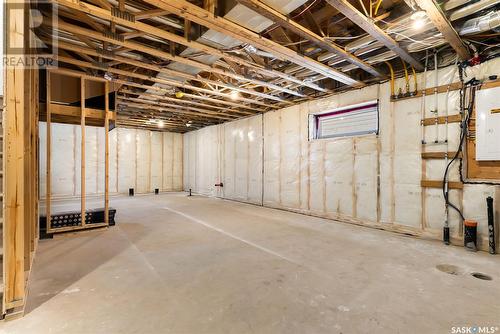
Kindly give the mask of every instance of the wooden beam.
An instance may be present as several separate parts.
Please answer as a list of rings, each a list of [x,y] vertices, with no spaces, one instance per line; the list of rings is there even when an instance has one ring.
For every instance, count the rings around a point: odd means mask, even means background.
[[[372,22],[369,18],[364,15],[346,0],[326,0],[329,4],[338,10],[350,20],[388,48],[408,63],[418,70],[423,70],[423,67],[421,63],[410,55],[409,52],[402,47],[390,36],[384,31]]]
[[[184,93],[184,97],[191,98],[214,103],[221,104],[238,108],[249,110],[255,112],[262,112],[262,110],[253,108],[253,107],[229,101],[221,100],[205,96],[186,93]],[[171,94],[171,91],[159,86],[154,85],[150,86],[135,82],[128,78],[126,78],[130,80],[113,79],[113,82],[118,84],[125,85],[132,87],[144,89],[157,91],[163,94]],[[87,75],[83,72],[67,69],[58,68],[57,72],[69,75],[80,76],[94,80],[106,81],[104,78],[96,76]],[[209,105],[210,107],[214,107],[213,105]],[[180,104],[182,100],[179,99]]]
[[[422,180],[421,183],[421,187],[426,188],[442,188],[443,186],[443,181],[441,180]],[[448,184],[448,188],[451,189],[463,189],[463,182],[449,181]]]
[[[114,68],[107,68],[105,71],[125,76],[154,82],[175,87],[183,88],[207,94],[208,95],[214,95],[222,97],[226,99],[231,99],[231,95],[229,93],[225,93],[215,90],[206,89],[174,80],[165,79],[154,76],[140,74]],[[60,62],[71,64],[81,67],[89,68],[99,70],[103,68],[92,63],[81,61],[66,57],[58,56],[55,58]],[[240,96],[237,100],[261,106],[262,107],[269,107],[275,109],[282,108],[279,106],[275,105],[253,99],[247,98]],[[217,100],[221,103],[226,102],[225,100]]]
[[[421,153],[422,160],[423,159],[444,159],[447,157],[451,159],[451,158],[455,156],[456,152],[455,152],[449,151],[451,152],[425,152]],[[462,155],[460,152],[459,157],[462,157]]]
[[[436,4],[434,0],[415,0],[418,6],[422,9],[426,11],[427,15],[434,25],[443,36],[445,40],[449,43],[458,55],[462,60],[467,60],[472,57],[470,52],[468,48],[464,43],[443,12],[438,4]]]
[[[76,119],[77,118],[79,119],[81,115],[81,108],[77,106],[64,105],[64,104],[51,103],[49,109],[47,109],[47,104],[43,103],[40,103],[40,113],[42,117],[41,120],[43,121],[47,119],[49,115],[49,111],[53,123],[57,123],[57,116],[62,116]],[[105,115],[104,110],[90,108],[86,108],[85,112],[87,120],[98,120],[102,121],[101,125],[104,125]],[[116,113],[110,112],[109,120],[116,120]],[[79,120],[74,124],[80,124]]]
[[[99,56],[106,59],[114,60],[120,63],[124,63],[166,74],[172,77],[180,77],[189,80],[197,81],[203,83],[208,83],[212,85],[222,87],[243,93],[273,100],[279,102],[284,102],[291,103],[281,98],[271,95],[259,92],[255,90],[244,88],[223,82],[215,81],[201,77],[155,65],[142,61],[138,61],[127,57],[112,55],[100,54],[95,50],[60,41],[58,44],[58,49],[68,50],[94,56]],[[173,80],[172,82],[178,87],[187,88],[193,86],[182,82]],[[225,96],[230,98],[230,94],[225,94]],[[45,41],[50,44],[50,41]],[[194,87],[195,90],[199,87]]]
[[[258,85],[265,86],[297,96],[303,97],[304,95],[296,91],[285,88],[266,82],[245,77],[226,70],[214,67],[200,62],[174,55],[156,48],[149,47],[139,43],[131,41],[118,41],[110,37],[103,34],[97,33],[94,31],[69,24],[60,20],[57,28],[70,32],[74,34],[89,36],[96,39],[122,46],[128,49],[146,53],[153,56],[191,66],[210,73],[217,73],[221,75],[237,79],[237,80],[241,81],[254,83]],[[256,95],[281,102],[286,102],[286,101],[278,97],[258,92],[254,90],[244,89],[233,85],[229,85],[222,83],[218,83],[234,89],[237,89],[248,94]]]
[[[210,114],[205,114],[197,112],[193,112],[180,109],[173,107],[170,105],[159,102],[150,101],[131,98],[126,98],[120,97],[118,100],[118,104],[124,105],[129,107],[133,107],[143,109],[151,109],[173,113],[179,113],[188,115],[201,116],[208,118],[220,119],[225,120],[233,120],[236,118],[222,115]]]
[[[270,37],[275,41],[281,44],[288,44],[286,46],[297,52],[299,50],[297,46],[293,42],[286,32],[282,26],[276,26],[276,28],[271,29],[269,32]],[[257,55],[249,53],[251,54],[248,55],[253,59]]]
[[[244,111],[242,110],[231,109],[219,106],[203,103],[198,102],[190,100],[175,98],[157,94],[152,94],[140,91],[135,91],[130,89],[124,88],[120,89],[120,93],[132,94],[148,98],[156,99],[165,102],[172,102],[177,105],[182,104],[186,104],[188,105],[200,107],[203,109],[209,110],[206,108],[220,110],[224,113],[237,113],[243,115],[255,115],[255,112]],[[215,111],[211,110],[209,111]]]
[[[324,76],[343,83],[347,85],[358,87],[363,86],[362,82],[352,78],[346,74],[331,68],[311,58],[302,55],[263,37],[256,33],[222,17],[217,16],[203,9],[184,0],[145,0],[145,2],[168,11],[183,18],[217,31],[246,43],[250,44],[274,55],[281,60],[287,60]]]
[[[163,10],[159,9],[150,9],[152,10],[147,10],[137,13],[134,14],[136,20],[142,20],[151,18],[161,16],[168,14],[168,11]]]
[[[443,116],[426,118],[422,121],[424,126],[428,126],[436,124],[456,123],[461,122],[461,115],[459,114],[455,114],[457,115]]]
[[[284,15],[270,6],[258,0],[236,0],[240,3],[246,6],[256,12],[300,36],[310,41],[318,46],[339,56],[340,58],[353,64],[375,76],[382,76],[382,74],[372,66],[354,55],[349,53],[334,43],[326,41],[323,37],[320,36]]]
[[[82,2],[76,3],[69,0],[51,0],[61,5],[78,10],[105,20],[109,20],[125,27],[149,34],[153,36],[177,43],[206,53],[212,55],[231,60],[242,65],[253,69],[257,72],[272,78],[279,77],[285,80],[306,86],[315,90],[323,92],[329,92],[328,89],[323,88],[316,84],[302,81],[302,80],[275,70],[269,69],[234,55],[222,51],[210,46],[194,41],[189,41],[182,36],[179,36],[161,28],[151,26],[138,21],[133,22],[114,16],[108,11],[98,7]],[[274,89],[286,92],[295,95],[299,93],[293,93],[280,86],[269,86],[273,84],[264,82],[254,83]],[[233,76],[236,80],[247,81],[253,82],[249,78],[239,76],[240,78]]]
[[[212,118],[228,120],[233,120],[242,116],[238,115],[234,115],[200,109],[181,106],[176,105],[147,99],[142,99],[123,96],[119,95],[117,99],[119,104],[125,104],[130,102],[134,102],[138,104],[151,105],[163,107],[164,109],[167,108],[169,112],[186,114],[190,115],[207,117],[208,118]]]

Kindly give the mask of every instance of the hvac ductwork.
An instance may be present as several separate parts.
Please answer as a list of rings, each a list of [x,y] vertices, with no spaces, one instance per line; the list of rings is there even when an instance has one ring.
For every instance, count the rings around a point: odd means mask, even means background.
[[[470,5],[464,7],[454,11],[449,15],[449,20],[451,21],[455,21],[470,15],[477,13],[478,11],[493,7],[494,6],[500,3],[500,0],[480,0],[482,1],[475,2]]]
[[[474,34],[490,30],[500,31],[499,27],[500,27],[500,11],[493,11],[489,13],[480,17],[475,18],[467,20],[461,28],[460,27],[459,34],[462,35],[467,35]]]

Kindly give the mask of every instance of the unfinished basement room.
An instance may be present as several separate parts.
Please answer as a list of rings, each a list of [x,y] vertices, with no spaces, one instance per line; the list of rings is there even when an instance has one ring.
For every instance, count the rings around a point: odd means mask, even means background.
[[[4,0],[1,7],[2,29],[0,156],[1,307],[0,334],[326,334],[389,333],[500,334],[500,0],[90,0]]]

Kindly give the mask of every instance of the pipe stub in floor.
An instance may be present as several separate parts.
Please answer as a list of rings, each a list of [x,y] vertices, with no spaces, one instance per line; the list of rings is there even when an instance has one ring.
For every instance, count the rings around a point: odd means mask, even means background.
[[[474,272],[470,274],[472,275],[472,276],[478,279],[484,280],[488,280],[488,281],[492,280],[492,277],[483,273],[478,272]]]

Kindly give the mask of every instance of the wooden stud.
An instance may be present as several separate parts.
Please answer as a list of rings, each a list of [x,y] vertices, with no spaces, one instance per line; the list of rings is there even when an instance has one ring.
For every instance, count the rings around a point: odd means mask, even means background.
[[[105,82],[104,86],[105,102],[105,120],[104,124],[105,138],[105,189],[104,198],[105,202],[104,209],[104,223],[109,227],[109,122],[110,118],[109,101],[109,82]]]
[[[80,78],[81,86],[80,92],[81,96],[80,98],[81,104],[81,118],[80,122],[81,134],[81,194],[81,226],[85,228],[86,204],[86,174],[85,167],[86,163],[85,159],[85,151],[86,131],[85,127],[86,97],[86,79],[82,77]]]
[[[52,229],[51,218],[51,158],[52,160],[51,153],[51,137],[52,139],[51,132],[52,111],[51,104],[51,75],[51,71],[47,69],[47,77],[46,100],[46,140],[46,216],[47,232],[50,233]]]
[[[24,161],[26,157],[24,153],[25,145],[25,119],[24,110],[26,101],[24,95],[25,71],[21,65],[5,66],[5,84],[4,137],[3,151],[4,155],[4,182],[4,198],[3,246],[4,244],[3,269],[4,277],[3,312],[23,305],[25,300],[24,233],[25,223],[24,200],[25,184],[24,180],[26,174]],[[6,15],[5,36],[7,45],[24,45],[24,25],[25,19],[23,11],[10,11],[10,15]],[[6,1],[6,10],[15,5],[15,1]]]

